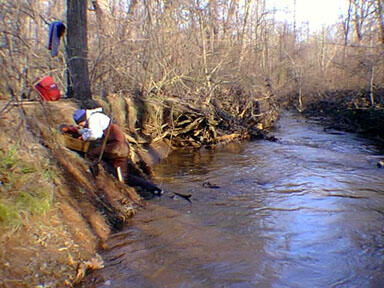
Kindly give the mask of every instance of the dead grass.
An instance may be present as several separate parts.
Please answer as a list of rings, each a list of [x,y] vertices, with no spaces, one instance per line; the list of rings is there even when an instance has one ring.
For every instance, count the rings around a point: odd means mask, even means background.
[[[139,203],[140,199],[134,190],[113,179],[110,175],[103,173],[96,180],[89,171],[87,162],[77,154],[66,149],[57,141],[58,127],[62,123],[72,124],[72,112],[77,108],[75,103],[63,100],[58,103],[33,104],[27,107],[14,107],[9,112],[0,114],[0,128],[3,132],[0,141],[0,287],[70,287],[80,280],[87,270],[101,268],[102,264],[96,256],[96,252],[105,241],[116,223],[121,224],[134,213],[134,205]]]

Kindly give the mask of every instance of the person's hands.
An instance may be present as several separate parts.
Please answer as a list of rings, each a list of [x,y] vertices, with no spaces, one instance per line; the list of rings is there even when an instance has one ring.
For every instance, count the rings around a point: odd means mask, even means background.
[[[70,134],[77,137],[80,133],[79,134],[79,129],[77,127],[70,125],[69,125],[63,124],[65,125],[61,125],[59,129],[60,129],[60,132],[66,134]]]
[[[73,126],[68,126],[67,129],[68,133],[75,134],[79,134],[79,129],[77,127]]]

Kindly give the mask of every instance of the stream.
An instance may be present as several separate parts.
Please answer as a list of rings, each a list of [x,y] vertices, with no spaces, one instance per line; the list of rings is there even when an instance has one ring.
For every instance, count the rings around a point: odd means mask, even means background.
[[[362,138],[354,134],[324,129],[316,120],[309,120],[290,112],[283,112],[273,133],[280,141],[274,142],[260,140],[244,143],[232,143],[217,151],[175,152],[154,168],[155,180],[165,192],[162,197],[146,201],[146,208],[140,210],[123,231],[112,235],[108,241],[108,249],[101,254],[105,261],[105,268],[94,272],[87,277],[85,287],[280,287],[384,287],[384,170],[376,167],[377,161],[384,158],[384,152],[370,140]],[[192,194],[191,203],[173,193]]]

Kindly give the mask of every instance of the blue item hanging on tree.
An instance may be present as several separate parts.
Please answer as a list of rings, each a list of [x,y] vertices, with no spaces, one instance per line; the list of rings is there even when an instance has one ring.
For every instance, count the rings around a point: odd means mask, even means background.
[[[51,52],[51,56],[54,57],[58,55],[58,53],[60,42],[60,38],[64,35],[66,28],[64,24],[60,21],[53,21],[49,26],[49,31],[48,48]]]

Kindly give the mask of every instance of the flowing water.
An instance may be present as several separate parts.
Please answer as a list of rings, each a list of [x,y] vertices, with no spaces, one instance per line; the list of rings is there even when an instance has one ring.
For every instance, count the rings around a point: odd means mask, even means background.
[[[163,197],[147,201],[147,207],[139,212],[122,232],[112,235],[108,243],[110,249],[104,252],[105,268],[94,273],[87,279],[88,287],[303,287],[384,287],[384,169],[377,168],[375,164],[384,154],[371,142],[352,134],[326,130],[314,120],[310,121],[290,113],[283,113],[274,134],[280,141],[274,142],[261,140],[242,144],[230,144],[220,151],[179,152],[171,155],[155,168],[156,180],[166,192]],[[171,193],[192,194],[191,203]]]

